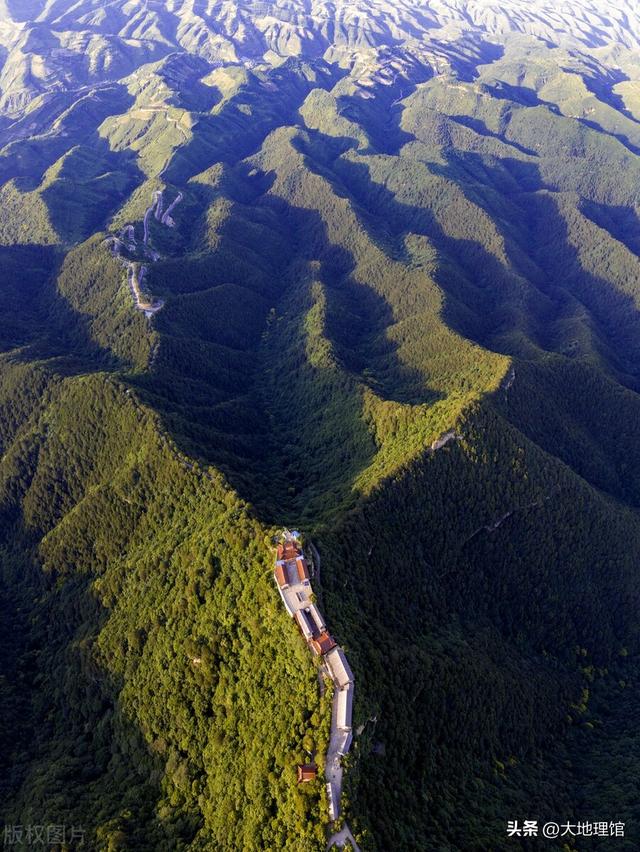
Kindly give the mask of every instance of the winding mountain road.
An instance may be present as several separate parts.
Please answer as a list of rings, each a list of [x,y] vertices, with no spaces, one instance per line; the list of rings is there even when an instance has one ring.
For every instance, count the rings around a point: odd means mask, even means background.
[[[133,253],[137,250],[134,225],[128,224],[121,229],[119,236],[113,236],[107,241],[111,246],[112,253],[122,261],[127,271],[127,277],[135,308],[143,312],[149,319],[162,308],[165,303],[161,300],[150,301],[142,292],[142,280],[147,271],[147,267],[127,258],[121,257],[124,246],[123,240],[128,240],[127,249]],[[183,192],[179,192],[173,202],[165,210],[163,190],[156,190],[153,194],[152,202],[145,212],[143,220],[143,239],[144,255],[147,260],[154,261],[159,260],[159,254],[149,246],[150,231],[149,227],[152,216],[163,225],[172,228],[176,225],[170,214],[184,198]]]
[[[148,245],[149,237],[149,221],[152,214],[155,214],[155,218],[158,219],[160,215],[158,211],[161,212],[163,203],[163,192],[159,190],[154,192],[152,204],[146,209],[143,222],[144,231],[143,242],[146,247]]]
[[[135,262],[128,264],[128,280],[136,308],[144,313],[148,318],[159,311],[163,307],[164,303],[161,299],[151,302],[142,294],[141,287],[141,282],[147,269],[143,266],[138,266]]]
[[[170,215],[174,209],[183,199],[183,193],[179,192],[175,200],[171,203],[162,216],[161,222],[168,227],[174,227],[175,224],[173,219]]]

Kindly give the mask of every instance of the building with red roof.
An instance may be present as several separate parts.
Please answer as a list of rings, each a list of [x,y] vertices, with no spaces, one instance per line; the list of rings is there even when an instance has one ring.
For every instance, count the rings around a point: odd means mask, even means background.
[[[317,767],[315,763],[309,764],[298,765],[297,770],[297,777],[298,783],[304,783],[313,780],[317,777]]]
[[[310,644],[315,653],[322,656],[330,652],[334,648],[336,647],[336,643],[326,630],[310,641]]]
[[[275,577],[278,584],[281,588],[285,587],[289,585],[288,574],[285,564],[281,563],[277,563],[275,567]]]

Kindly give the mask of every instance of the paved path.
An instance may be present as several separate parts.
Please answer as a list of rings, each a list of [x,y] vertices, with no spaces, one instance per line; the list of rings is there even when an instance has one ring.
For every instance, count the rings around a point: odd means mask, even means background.
[[[321,580],[321,558],[319,552],[315,546],[311,541],[308,546],[312,552],[313,556],[314,575],[314,579],[320,584]]]
[[[163,190],[154,191],[152,203],[145,212],[144,219],[144,233],[143,242],[146,247],[149,241],[149,223],[152,213],[156,220],[168,227],[172,228],[176,225],[170,214],[173,210],[183,199],[183,193],[179,192],[175,199],[163,213]]]
[[[162,300],[151,302],[142,294],[140,283],[147,269],[143,266],[138,267],[136,263],[128,263],[128,279],[134,302],[135,307],[139,310],[145,313],[145,316],[149,317],[158,312],[163,307],[164,303]]]
[[[144,226],[144,231],[143,242],[146,247],[148,245],[149,235],[149,219],[154,212],[157,220],[159,217],[159,210],[161,213],[163,202],[163,194],[161,190],[154,191],[152,203],[145,212],[143,224]]]
[[[451,440],[460,440],[462,436],[458,434],[455,430],[448,430],[431,443],[430,450],[433,453],[447,445]]]
[[[344,847],[348,841],[356,852],[361,852],[347,824],[342,829],[342,830],[333,835],[328,842],[327,849],[338,846],[339,847]]]
[[[338,686],[336,683],[332,701],[332,709],[330,739],[325,762],[325,775],[328,782],[332,787],[336,802],[335,809],[335,818],[340,815],[340,800],[342,791],[343,771],[341,760],[342,753],[349,750],[344,748],[346,740],[346,734],[337,727],[338,707]]]
[[[169,227],[174,227],[175,224],[173,219],[170,214],[173,210],[183,199],[183,193],[179,192],[175,200],[169,205],[161,219],[161,223]]]

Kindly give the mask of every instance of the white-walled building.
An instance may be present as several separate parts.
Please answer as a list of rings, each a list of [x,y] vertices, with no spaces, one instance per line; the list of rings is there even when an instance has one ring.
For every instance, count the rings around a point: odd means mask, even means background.
[[[322,634],[326,629],[326,625],[316,605],[312,603],[308,608],[308,612],[310,617],[315,625],[314,635]]]
[[[313,639],[314,625],[308,613],[305,609],[296,610],[294,617],[303,635],[307,641]]]
[[[344,731],[351,730],[352,724],[353,697],[354,689],[354,683],[349,683],[337,692],[337,727]]]
[[[339,803],[334,785],[329,782],[326,785],[327,790],[328,806],[330,820],[333,821],[337,819],[339,815]]]
[[[352,683],[354,679],[353,674],[350,668],[343,650],[338,646],[329,652],[326,656],[326,661],[332,678],[339,688],[341,689],[349,683]]]

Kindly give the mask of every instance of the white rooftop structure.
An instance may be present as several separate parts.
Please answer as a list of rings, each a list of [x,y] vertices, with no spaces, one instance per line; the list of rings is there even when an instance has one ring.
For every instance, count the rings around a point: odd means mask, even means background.
[[[342,756],[347,755],[349,751],[352,743],[353,737],[352,731],[351,730],[346,733],[344,740],[340,746],[339,754]]]
[[[330,783],[326,783],[328,802],[328,807],[330,820],[333,821],[339,816],[339,805],[337,798],[335,786]]]
[[[303,634],[306,640],[310,640],[313,636],[313,630],[309,620],[309,617],[306,610],[302,609],[298,609],[294,615],[295,619]]]
[[[276,577],[274,577],[281,597],[289,615],[293,617],[298,610],[308,608],[312,605],[311,596],[312,590],[309,579],[301,582],[294,582],[284,587],[280,587]]]
[[[352,683],[354,679],[353,674],[350,668],[343,650],[338,646],[330,651],[326,656],[326,661],[332,678],[339,688],[343,688],[347,683]]]
[[[351,730],[352,724],[352,718],[353,698],[354,688],[353,683],[348,683],[345,687],[338,691],[337,696],[337,727],[344,731]]]
[[[311,604],[308,609],[309,615],[315,625],[316,631],[317,633],[321,633],[326,630],[326,625],[316,605],[315,604]]]

